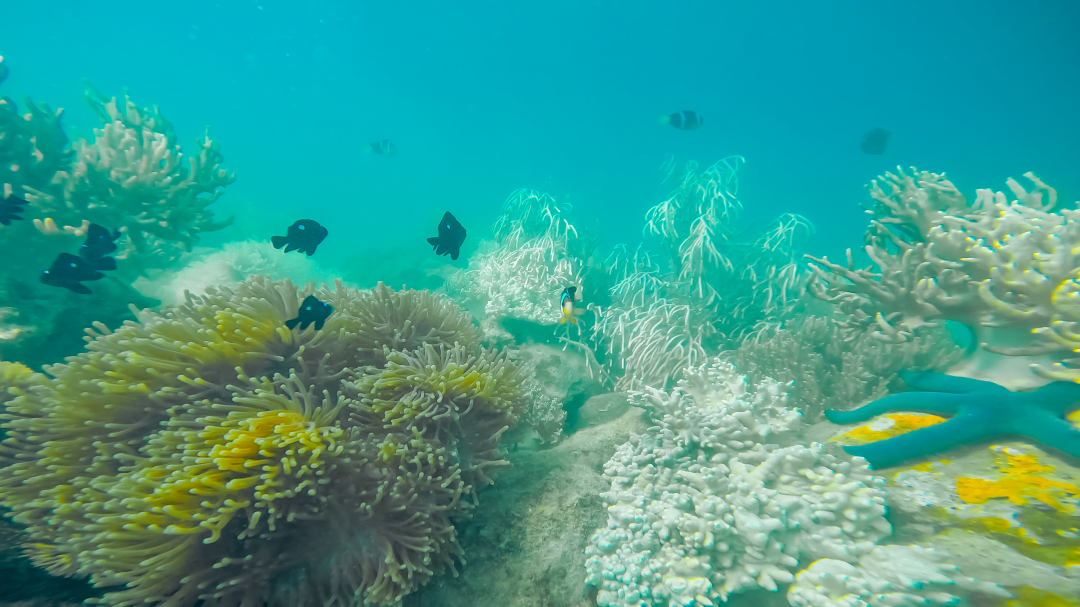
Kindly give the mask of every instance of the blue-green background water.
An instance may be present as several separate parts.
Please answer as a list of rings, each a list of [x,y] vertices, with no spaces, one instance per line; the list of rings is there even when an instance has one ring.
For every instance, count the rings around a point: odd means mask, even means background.
[[[487,232],[507,193],[518,187],[538,188],[572,200],[580,217],[604,230],[604,245],[639,241],[644,212],[667,194],[658,169],[667,154],[708,164],[732,153],[747,157],[740,196],[747,206],[746,218],[765,221],[781,212],[802,213],[819,228],[808,250],[835,255],[861,241],[863,183],[897,164],[948,173],[968,196],[978,187],[1004,188],[1004,179],[1032,170],[1070,201],[1080,197],[1080,121],[1075,107],[1080,96],[1080,2],[991,2],[288,2],[277,0],[167,2],[6,2],[0,49],[12,71],[1,92],[19,100],[23,94],[66,109],[65,123],[87,135],[96,122],[81,99],[83,77],[111,96],[127,85],[137,104],[157,104],[176,126],[186,152],[207,124],[239,179],[215,207],[220,214],[238,216],[235,227],[203,239],[204,245],[251,237],[266,238],[303,215],[323,222],[332,233],[317,255],[326,265],[364,264],[370,250],[406,254],[423,245],[443,210],[452,210],[471,231],[464,258]],[[703,129],[683,132],[657,122],[658,115],[693,108],[707,118]],[[865,156],[857,146],[862,133],[877,126],[894,132],[883,156]],[[394,159],[358,153],[362,145],[383,138],[395,141],[400,153]]]

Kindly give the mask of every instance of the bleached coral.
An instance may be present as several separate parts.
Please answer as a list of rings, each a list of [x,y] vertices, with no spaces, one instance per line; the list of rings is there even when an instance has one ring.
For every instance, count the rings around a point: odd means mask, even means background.
[[[788,406],[786,387],[768,378],[752,386],[729,364],[719,362],[690,371],[671,394],[648,388],[635,403],[645,407],[655,424],[645,435],[632,435],[605,466],[605,475],[612,478],[611,491],[602,495],[610,513],[608,526],[595,532],[587,549],[587,583],[599,588],[597,603],[603,607],[644,606],[709,605],[742,591],[759,588],[776,591],[780,584],[791,582],[799,565],[808,559],[833,558],[855,563],[892,530],[885,518],[885,479],[872,475],[864,461],[827,453],[823,444],[800,445],[792,432],[801,426],[801,414]]]
[[[543,325],[555,325],[561,318],[559,299],[563,290],[570,286],[583,287],[586,264],[593,245],[588,236],[577,231],[570,218],[572,205],[558,201],[550,195],[530,190],[520,189],[511,194],[504,203],[502,215],[493,227],[494,251],[475,253],[469,264],[469,269],[447,282],[448,290],[466,302],[481,303],[484,307],[484,320],[481,325],[488,336],[505,336],[500,324],[506,318],[520,319]]]
[[[877,547],[860,559],[857,565],[841,560],[825,558],[815,562],[797,575],[796,581],[789,590],[787,597],[792,607],[922,607],[930,605],[955,605],[972,593],[979,593],[988,597],[1013,598],[1012,594],[993,582],[979,580],[963,575],[961,568],[951,562],[951,556],[945,552],[914,545],[910,546],[892,545]]]
[[[912,169],[910,174],[900,170],[875,180],[868,189],[877,204],[867,212],[873,215],[865,250],[875,265],[856,270],[850,251],[845,266],[812,257],[816,279],[810,286],[811,294],[837,305],[852,330],[869,330],[875,338],[892,343],[910,340],[921,328],[948,320],[959,321],[972,329],[980,349],[966,364],[965,375],[1002,380],[1008,375],[994,365],[1007,365],[1007,361],[990,355],[1037,357],[1024,360],[1020,380],[1029,375],[1028,362],[1043,379],[1080,379],[1080,358],[1070,358],[1080,343],[1076,330],[1080,325],[1080,287],[1075,270],[1080,264],[1080,211],[1059,206],[1056,191],[1028,172],[1024,175],[1032,184],[1030,191],[1011,178],[1006,182],[1015,199],[1010,201],[1004,193],[978,189],[975,201],[969,202],[944,175]]]
[[[269,242],[249,240],[229,243],[206,254],[198,254],[184,267],[176,271],[167,271],[153,279],[141,278],[134,283],[135,288],[145,295],[158,299],[166,307],[177,305],[185,301],[185,291],[200,296],[209,287],[231,287],[252,275],[266,275],[275,280],[289,279],[295,284],[332,282],[330,275],[313,260],[301,255],[285,255],[279,250],[275,250]]]

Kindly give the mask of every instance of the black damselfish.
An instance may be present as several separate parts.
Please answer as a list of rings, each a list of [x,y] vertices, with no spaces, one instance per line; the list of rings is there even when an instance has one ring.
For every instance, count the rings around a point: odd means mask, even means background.
[[[317,246],[328,236],[328,230],[317,222],[309,219],[302,219],[295,222],[288,228],[287,236],[272,236],[273,247],[280,250],[283,246],[286,253],[297,250],[309,256],[315,253]]]
[[[889,138],[891,134],[889,131],[879,128],[874,128],[867,132],[863,135],[860,143],[860,147],[864,153],[872,155],[878,155],[882,154],[886,151]]]
[[[298,316],[285,322],[286,327],[291,330],[299,324],[301,331],[305,329],[310,325],[314,323],[315,330],[321,330],[327,318],[334,312],[334,307],[326,303],[322,302],[312,295],[308,295],[303,301],[298,312]]]
[[[702,125],[704,121],[703,117],[697,114],[692,110],[686,110],[665,116],[661,116],[661,122],[669,124],[674,127],[683,130],[693,130],[698,128]]]
[[[460,253],[460,248],[466,236],[466,230],[448,210],[444,215],[438,227],[439,236],[430,238],[426,239],[432,246],[437,255],[445,255],[449,254],[453,260],[457,260]]]
[[[396,144],[387,139],[383,139],[372,143],[367,146],[366,151],[378,154],[387,157],[393,157],[396,153]]]
[[[12,221],[20,221],[24,219],[19,214],[25,211],[21,206],[28,204],[26,200],[21,199],[15,196],[11,196],[6,199],[0,201],[0,225],[9,226]]]
[[[60,253],[49,269],[41,272],[40,281],[47,285],[66,288],[79,294],[90,294],[91,290],[81,283],[85,281],[92,281],[102,279],[105,275],[94,268],[94,263],[69,253]]]
[[[117,230],[111,232],[98,224],[90,224],[87,233],[85,243],[79,246],[79,255],[93,264],[96,269],[104,271],[115,270],[117,266],[114,258],[107,256],[118,248],[115,242],[121,235],[121,231]]]

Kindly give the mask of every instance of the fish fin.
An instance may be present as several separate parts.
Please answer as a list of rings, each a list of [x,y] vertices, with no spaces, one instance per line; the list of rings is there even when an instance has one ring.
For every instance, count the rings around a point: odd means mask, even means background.
[[[460,252],[460,248],[459,247],[453,249],[449,251],[451,258],[451,259],[456,261],[458,259]]]
[[[77,293],[82,294],[92,294],[91,290],[86,286],[78,282],[74,282],[69,285],[66,285],[69,289]]]
[[[427,242],[433,246],[433,247],[437,247],[438,246],[440,242],[440,238],[438,237],[429,237],[431,238],[427,238]]]
[[[309,250],[305,250],[306,255],[309,256],[309,257],[315,253],[318,245],[312,245]]]
[[[565,316],[560,319],[559,324],[565,324],[567,320],[567,317]]]
[[[671,120],[671,119],[669,115],[663,115],[659,117],[659,122],[662,124],[670,124]]]
[[[275,249],[280,249],[288,243],[288,236],[272,236],[271,240],[272,244]]]
[[[287,328],[291,330],[295,328],[300,321],[300,317],[299,316],[296,318],[288,320],[284,323]]]
[[[102,271],[111,271],[117,269],[117,265],[115,259],[112,257],[103,257],[94,261],[96,269]]]
[[[322,329],[324,325],[325,321],[324,319],[320,319],[320,320],[315,321],[314,326],[317,331]]]
[[[298,250],[301,246],[301,245],[294,243],[290,243],[284,250],[285,253],[291,252],[295,250]]]

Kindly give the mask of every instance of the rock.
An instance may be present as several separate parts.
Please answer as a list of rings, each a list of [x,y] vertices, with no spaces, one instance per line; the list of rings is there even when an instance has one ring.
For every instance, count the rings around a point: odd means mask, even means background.
[[[592,603],[585,585],[584,550],[589,537],[596,528],[606,524],[607,516],[599,495],[610,487],[610,480],[603,475],[603,466],[618,445],[628,440],[630,432],[643,432],[646,426],[639,408],[629,406],[621,417],[576,432],[549,449],[538,451],[517,451],[509,456],[512,465],[499,473],[495,485],[479,492],[480,504],[471,520],[458,525],[467,562],[458,577],[442,576],[404,599],[403,607],[474,607],[478,605],[497,605],[501,607],[571,607]]]

